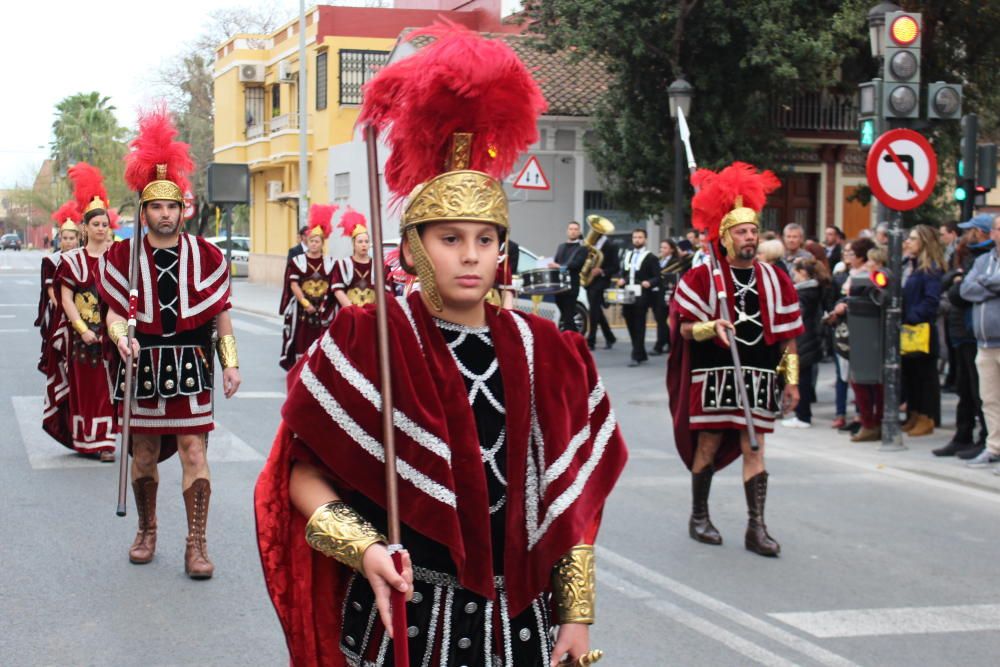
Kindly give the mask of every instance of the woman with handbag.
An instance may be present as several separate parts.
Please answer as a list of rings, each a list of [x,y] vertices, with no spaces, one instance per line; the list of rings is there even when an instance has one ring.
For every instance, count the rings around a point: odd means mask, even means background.
[[[938,339],[936,325],[942,286],[944,262],[943,251],[936,230],[928,225],[918,225],[911,229],[903,244],[904,260],[902,280],[903,324],[901,342],[902,362],[901,366],[902,386],[910,389],[906,395],[908,416],[902,428],[909,436],[921,436],[933,433],[936,418],[940,411],[940,387],[937,375]]]

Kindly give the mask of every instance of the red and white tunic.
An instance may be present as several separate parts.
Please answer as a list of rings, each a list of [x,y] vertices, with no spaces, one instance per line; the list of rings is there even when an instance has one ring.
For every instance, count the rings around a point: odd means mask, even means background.
[[[101,301],[96,287],[99,258],[90,256],[83,247],[63,254],[53,282],[58,295],[64,286],[70,290],[80,318],[98,338],[98,342],[88,345],[70,325],[63,311],[59,309],[59,323],[53,328],[51,347],[55,356],[48,366],[45,411],[43,417],[43,428],[64,445],[82,453],[92,454],[114,450],[118,428],[114,418],[114,407],[110,398],[109,375],[102,348],[106,332]]]
[[[742,378],[736,378],[730,351],[717,339],[701,342],[683,340],[679,330],[682,322],[702,322],[722,318],[722,304],[708,264],[693,268],[682,277],[673,296],[670,312],[672,338],[667,380],[675,432],[675,442],[682,457],[690,468],[699,429],[728,432],[716,461],[717,470],[734,460],[740,451],[736,432],[747,428],[744,409],[739,397],[737,382],[744,382],[755,428],[760,433],[771,433],[778,410],[781,385],[775,369],[781,357],[783,341],[793,339],[803,331],[796,289],[787,274],[766,263],[754,262],[752,268],[736,269],[723,259],[721,271],[730,318],[736,327],[736,336],[743,374]]]
[[[311,258],[306,254],[301,254],[289,259],[286,268],[283,293],[278,312],[284,316],[282,345],[279,366],[289,371],[309,347],[328,327],[337,309],[332,287],[336,274],[335,259],[327,257]],[[304,296],[316,309],[316,313],[308,313],[294,296],[290,286],[293,282],[298,284]]]
[[[146,237],[139,255],[137,325],[135,334],[141,348],[135,385],[136,402],[131,415],[131,432],[164,435],[204,433],[213,430],[213,363],[212,348],[216,316],[231,307],[229,269],[220,250],[200,237],[182,233],[173,248],[153,248]],[[128,313],[128,279],[133,239],[111,247],[101,264],[100,291],[109,308],[124,318]],[[122,400],[124,387],[124,366],[120,363],[114,389],[115,401]]]
[[[41,286],[38,310],[34,326],[39,327],[41,338],[41,354],[38,369],[45,375],[47,363],[50,331],[54,325],[57,307],[49,298],[48,289],[54,287],[55,274],[61,261],[61,253],[58,251],[43,257],[41,265]],[[59,294],[55,293],[55,299],[59,301]]]
[[[335,271],[333,275],[332,290],[344,292],[351,304],[362,306],[375,303],[375,291],[371,260],[365,263],[356,262],[351,256],[336,261]]]

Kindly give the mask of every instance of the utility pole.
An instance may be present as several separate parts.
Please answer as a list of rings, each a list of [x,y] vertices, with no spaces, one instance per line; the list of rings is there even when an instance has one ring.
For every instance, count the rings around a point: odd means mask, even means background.
[[[297,84],[298,88],[299,124],[299,169],[298,228],[306,226],[308,219],[308,162],[307,155],[308,147],[307,124],[307,70],[305,4],[305,0],[299,0],[299,71]]]

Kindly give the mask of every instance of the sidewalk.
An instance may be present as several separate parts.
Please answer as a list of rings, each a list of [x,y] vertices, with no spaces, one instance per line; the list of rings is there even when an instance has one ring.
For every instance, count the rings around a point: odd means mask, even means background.
[[[251,282],[246,279],[235,279],[231,281],[232,289],[232,303],[235,310],[267,317],[280,318],[278,310],[282,292],[281,287],[274,285],[269,285],[261,283]]]

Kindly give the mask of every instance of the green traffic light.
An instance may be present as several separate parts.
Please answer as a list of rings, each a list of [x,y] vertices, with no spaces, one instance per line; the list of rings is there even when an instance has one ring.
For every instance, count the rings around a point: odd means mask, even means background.
[[[870,147],[875,142],[875,125],[873,119],[867,119],[861,122],[859,142],[861,147],[866,148]]]
[[[965,176],[964,171],[964,160],[959,159],[957,165],[957,172],[959,177],[962,178]]]
[[[965,201],[967,197],[966,191],[964,187],[958,187],[955,191],[954,197],[956,201]]]

